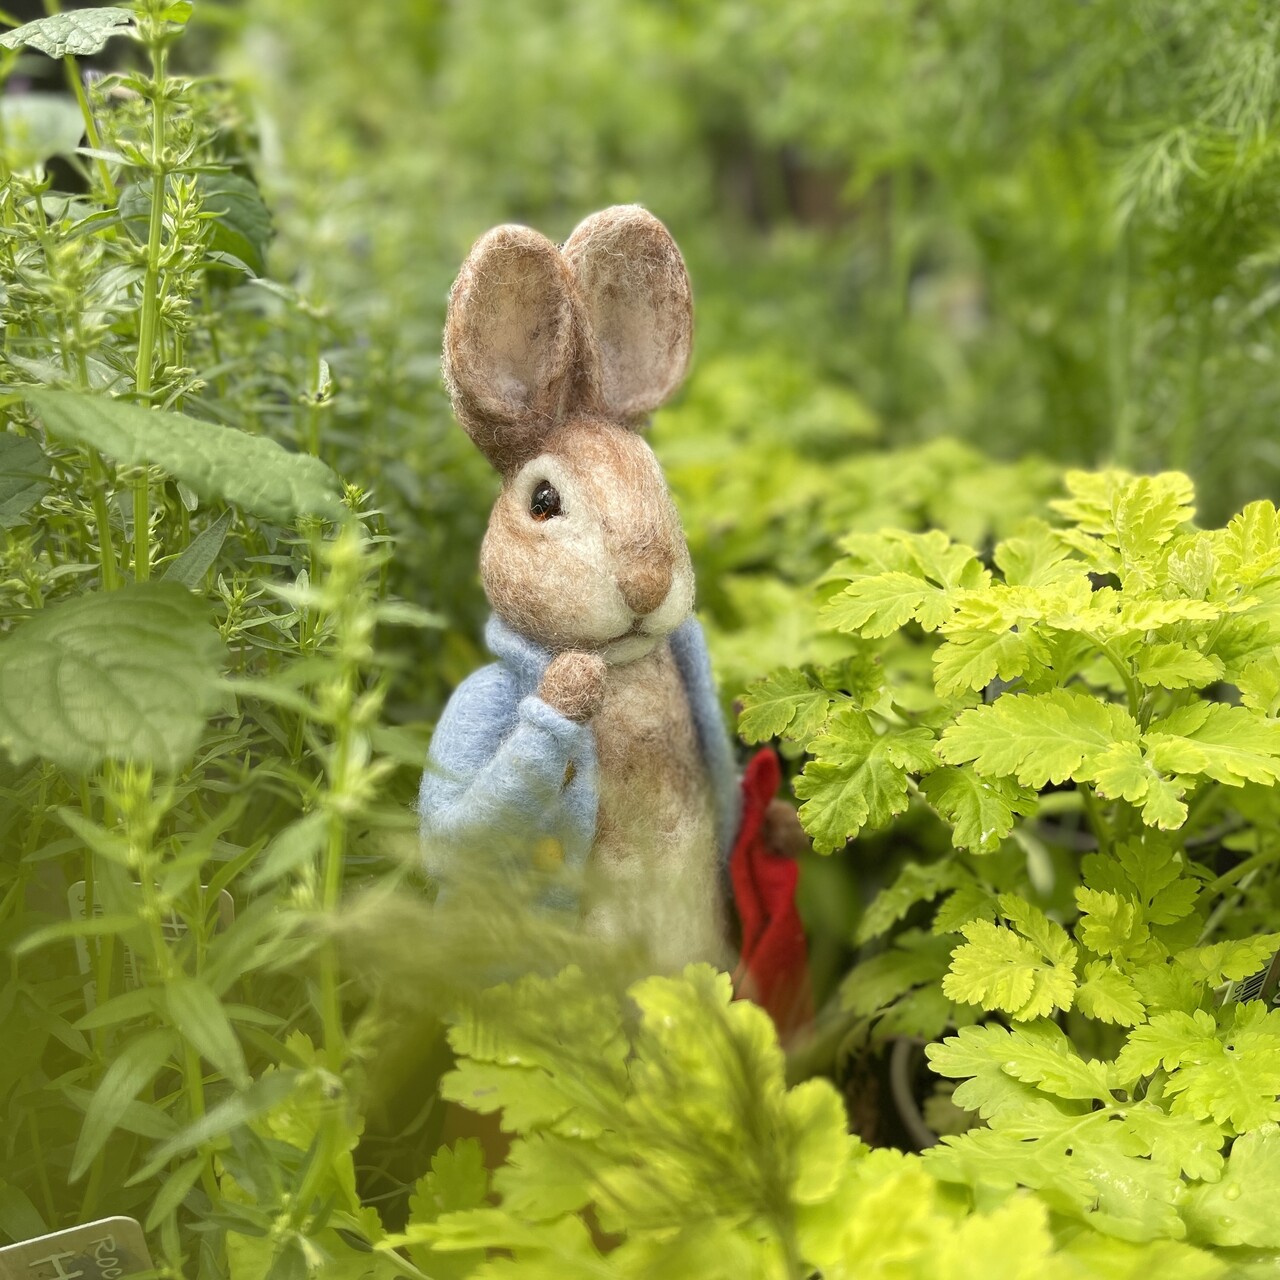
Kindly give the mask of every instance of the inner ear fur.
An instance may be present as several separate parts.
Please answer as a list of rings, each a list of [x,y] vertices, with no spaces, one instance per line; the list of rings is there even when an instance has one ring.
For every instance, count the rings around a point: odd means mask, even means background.
[[[580,344],[572,278],[561,252],[547,238],[527,227],[506,224],[490,230],[475,244],[450,292],[444,344],[444,376],[459,422],[494,466],[505,473],[539,452],[542,441],[560,418]]]
[[[636,204],[605,209],[580,222],[562,250],[575,280],[597,364],[590,379],[584,379],[580,391],[588,407],[609,417],[632,423],[653,411],[669,398],[683,381],[690,355],[692,335],[692,298],[686,267],[674,241],[662,222]]]

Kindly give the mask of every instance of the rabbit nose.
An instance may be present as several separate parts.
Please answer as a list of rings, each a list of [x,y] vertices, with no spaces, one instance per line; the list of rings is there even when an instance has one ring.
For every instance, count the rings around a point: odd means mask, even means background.
[[[629,569],[625,576],[620,576],[618,584],[626,606],[639,616],[647,616],[661,605],[670,590],[673,573],[673,567],[668,557],[650,553],[649,557],[641,560]]]

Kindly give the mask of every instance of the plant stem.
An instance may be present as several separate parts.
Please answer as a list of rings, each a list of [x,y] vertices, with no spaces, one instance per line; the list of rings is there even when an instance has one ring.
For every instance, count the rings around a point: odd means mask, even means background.
[[[1261,867],[1280,859],[1280,848],[1274,850],[1259,852],[1229,870],[1205,886],[1205,893],[1216,894],[1221,892],[1242,880],[1251,873]]]
[[[1080,784],[1079,789],[1087,818],[1098,842],[1099,850],[1105,853],[1110,852],[1113,842],[1111,829],[1105,818],[1092,788],[1086,784]]]
[[[150,45],[153,78],[152,98],[151,203],[134,387],[143,397],[151,392],[159,307],[159,287],[166,178],[164,158],[165,112],[164,108],[165,50],[160,43]],[[134,572],[136,581],[146,581],[150,576],[149,499],[149,472],[144,463],[140,476],[134,482]]]

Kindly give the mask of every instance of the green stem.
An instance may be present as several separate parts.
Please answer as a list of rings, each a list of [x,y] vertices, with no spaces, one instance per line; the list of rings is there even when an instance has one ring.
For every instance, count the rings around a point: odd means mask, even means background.
[[[1204,891],[1210,895],[1216,895],[1240,881],[1257,869],[1280,859],[1280,848],[1274,850],[1259,852],[1226,872],[1207,884]]]
[[[1131,715],[1135,720],[1139,719],[1141,708],[1141,690],[1128,664],[1117,655],[1109,643],[1090,637],[1120,676],[1124,685]]]
[[[165,49],[155,43],[150,48],[153,74],[152,100],[151,203],[134,387],[143,397],[151,392],[159,308],[159,289],[166,178],[164,158],[165,113],[164,109]],[[140,475],[134,482],[134,571],[136,580],[145,581],[150,577],[149,472],[144,462]]]
[[[1093,830],[1101,852],[1105,853],[1110,851],[1113,841],[1111,829],[1102,813],[1102,809],[1092,788],[1086,784],[1080,784],[1079,789],[1088,821]]]

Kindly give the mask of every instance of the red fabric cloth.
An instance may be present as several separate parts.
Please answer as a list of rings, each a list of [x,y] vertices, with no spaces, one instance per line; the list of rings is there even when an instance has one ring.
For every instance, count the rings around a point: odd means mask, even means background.
[[[735,992],[760,1004],[770,1015],[784,1038],[812,1020],[813,1012],[805,934],[794,899],[800,869],[794,859],[771,850],[766,839],[766,812],[780,785],[781,771],[776,753],[764,748],[749,762],[743,776],[743,811],[738,837],[729,864],[731,883],[741,926],[741,959],[734,976]]]

